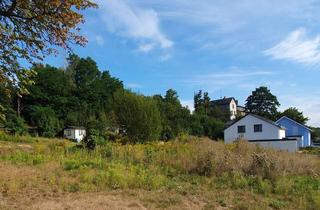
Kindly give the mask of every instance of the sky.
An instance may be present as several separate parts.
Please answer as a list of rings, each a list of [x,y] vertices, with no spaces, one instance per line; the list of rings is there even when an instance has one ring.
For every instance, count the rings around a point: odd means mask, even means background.
[[[112,75],[121,79],[127,88],[146,95],[163,94],[171,87],[176,90],[182,103],[192,109],[194,93],[200,90],[207,91],[212,99],[217,99],[225,96],[238,98],[240,105],[244,105],[246,99],[256,87],[267,86],[278,99],[281,105],[280,110],[295,106],[310,118],[309,125],[320,126],[320,12],[320,0],[312,0],[196,0],[95,0],[99,5],[99,9],[91,9],[84,13],[86,21],[81,27],[81,32],[89,41],[86,47],[75,47],[74,52],[84,57],[90,56],[95,60],[101,70],[109,70]],[[60,56],[47,58],[48,63],[57,66],[65,66],[65,54],[61,52]]]

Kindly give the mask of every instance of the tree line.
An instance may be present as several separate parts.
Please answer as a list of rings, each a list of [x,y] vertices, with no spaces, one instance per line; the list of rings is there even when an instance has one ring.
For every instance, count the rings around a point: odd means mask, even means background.
[[[0,84],[0,105],[3,115],[2,123],[6,130],[13,134],[23,135],[28,134],[49,137],[63,136],[63,129],[67,126],[83,126],[87,128],[88,133],[102,138],[106,140],[113,140],[119,138],[123,141],[133,143],[150,141],[159,139],[168,141],[182,135],[206,136],[213,139],[223,138],[223,131],[226,122],[230,121],[230,114],[212,105],[208,92],[199,91],[194,96],[194,109],[193,113],[181,104],[178,94],[175,90],[169,88],[164,95],[143,96],[125,88],[122,81],[112,76],[109,71],[101,71],[94,60],[90,57],[82,58],[76,55],[70,55],[67,60],[68,64],[66,68],[59,68],[48,65],[34,64],[29,70],[31,84],[26,84],[27,93],[21,93],[18,86],[9,81]],[[259,87],[247,98],[245,107],[247,112],[254,113],[274,120],[285,114],[304,125],[308,120],[297,108],[290,108],[282,112],[278,112],[279,103],[276,97],[265,87]],[[115,136],[112,131],[116,129],[123,131],[120,136]]]
[[[27,86],[28,93],[20,94],[17,86],[9,81],[0,84],[0,102],[4,115],[3,124],[6,129],[13,134],[28,134],[50,137],[61,136],[63,129],[67,126],[83,126],[90,130],[95,130],[94,133],[107,139],[109,131],[113,128],[119,128],[125,131],[124,140],[131,142],[142,142],[161,139],[166,140],[173,139],[180,135],[188,134],[200,136],[208,136],[212,138],[221,138],[226,114],[215,110],[209,111],[208,100],[207,96],[196,100],[197,106],[193,115],[187,107],[182,106],[176,91],[170,88],[164,95],[144,96],[125,88],[122,81],[110,75],[109,71],[100,71],[95,61],[89,57],[81,58],[76,55],[70,55],[68,59],[68,66],[64,69],[42,64],[34,64],[29,71],[33,72],[29,79],[34,83]]]

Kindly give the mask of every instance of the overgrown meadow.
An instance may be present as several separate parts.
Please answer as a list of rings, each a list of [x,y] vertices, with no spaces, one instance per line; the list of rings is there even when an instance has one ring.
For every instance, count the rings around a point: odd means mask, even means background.
[[[169,208],[173,206],[178,206],[182,198],[188,196],[196,196],[203,204],[203,209],[214,209],[218,207],[224,207],[234,209],[320,209],[320,161],[319,156],[306,154],[293,154],[262,149],[244,142],[239,142],[229,145],[207,139],[202,139],[191,137],[182,137],[170,142],[156,142],[148,144],[123,145],[115,143],[106,143],[91,151],[85,150],[73,143],[59,139],[48,139],[27,137],[11,136],[0,134],[0,162],[1,168],[0,187],[3,198],[14,198],[22,195],[43,194],[50,195],[70,193],[107,192],[118,190],[143,191],[149,194],[161,192],[161,196],[153,208]],[[149,205],[150,200],[145,201],[145,206]]]

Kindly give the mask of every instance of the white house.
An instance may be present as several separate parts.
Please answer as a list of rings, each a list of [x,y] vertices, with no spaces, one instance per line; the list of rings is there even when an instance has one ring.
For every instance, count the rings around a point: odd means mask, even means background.
[[[224,139],[225,143],[231,143],[237,140],[246,140],[250,142],[255,144],[259,144],[262,146],[269,147],[281,150],[287,150],[292,152],[297,150],[298,147],[296,139],[286,139],[286,132],[285,128],[268,119],[262,117],[257,115],[251,114],[247,114],[247,115],[234,122],[228,127],[224,131]]]
[[[70,126],[64,129],[64,136],[65,138],[73,140],[79,142],[86,136],[86,129],[83,127]]]
[[[230,120],[234,120],[236,118],[238,109],[238,101],[234,98],[232,97],[228,98],[224,97],[224,98],[216,100],[211,101],[211,105],[212,107],[216,107],[223,111],[231,113],[230,114]]]

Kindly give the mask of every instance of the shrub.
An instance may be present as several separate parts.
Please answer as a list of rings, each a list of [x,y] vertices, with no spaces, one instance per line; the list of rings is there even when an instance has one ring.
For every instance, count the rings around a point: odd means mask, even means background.
[[[283,201],[279,200],[271,200],[269,204],[269,206],[275,209],[283,209],[285,207],[285,203]]]
[[[266,153],[262,153],[258,154],[259,153],[254,153],[252,156],[252,160],[251,164],[248,169],[248,173],[252,175],[257,175],[263,178],[264,179],[275,180],[277,174],[276,165],[276,160],[270,158]]]
[[[213,163],[212,162],[212,158],[210,154],[208,153],[203,154],[205,155],[200,155],[196,160],[194,165],[189,169],[189,173],[194,174],[200,175],[203,176],[210,176],[212,173],[214,169]]]
[[[67,159],[62,161],[61,164],[65,171],[66,170],[75,170],[83,168],[104,169],[105,165],[102,159],[93,160],[85,160]]]
[[[10,114],[10,116],[7,116],[7,120],[6,120],[4,125],[7,130],[8,130],[10,134],[19,135],[26,135],[28,133],[28,129],[26,124],[23,118],[19,117],[18,117],[14,114]]]

